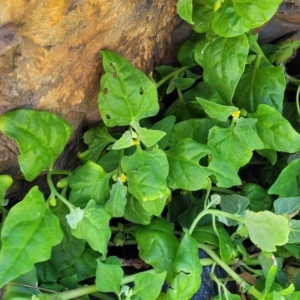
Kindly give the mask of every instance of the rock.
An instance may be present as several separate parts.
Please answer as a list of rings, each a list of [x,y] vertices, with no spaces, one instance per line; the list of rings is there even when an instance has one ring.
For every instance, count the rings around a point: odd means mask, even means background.
[[[175,62],[178,45],[192,33],[189,27],[180,20],[176,13],[176,0],[165,1],[159,0],[129,0],[125,2],[117,0],[108,1],[104,0],[74,0],[50,1],[2,0],[0,14],[0,115],[10,110],[20,107],[51,111],[65,118],[72,126],[75,131],[71,141],[75,143],[84,123],[95,123],[100,120],[97,107],[97,96],[101,71],[101,64],[98,54],[101,49],[113,50],[122,55],[137,67],[148,73],[164,59],[166,63]],[[0,173],[8,173],[15,176],[17,171],[17,147],[13,142],[0,134]]]

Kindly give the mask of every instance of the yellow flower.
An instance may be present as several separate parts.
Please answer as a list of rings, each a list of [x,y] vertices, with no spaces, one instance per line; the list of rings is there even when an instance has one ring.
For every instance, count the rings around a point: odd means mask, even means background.
[[[120,176],[120,178],[122,182],[126,182],[127,180],[127,178],[125,174],[123,172]]]
[[[241,112],[240,110],[237,111],[231,114],[232,118],[233,116],[233,121],[235,122],[239,119]]]
[[[140,143],[140,141],[138,140],[133,140],[132,145],[139,145]]]

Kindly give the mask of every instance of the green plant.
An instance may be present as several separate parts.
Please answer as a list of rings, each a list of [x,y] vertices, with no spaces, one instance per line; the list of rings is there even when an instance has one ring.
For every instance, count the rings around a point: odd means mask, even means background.
[[[19,164],[26,180],[32,181],[46,168],[50,195],[46,198],[35,185],[22,200],[8,210],[5,195],[13,180],[7,175],[0,175],[0,199],[2,219],[0,262],[0,286],[5,286],[4,299],[88,299],[88,293],[99,299],[114,299],[107,292],[115,293],[119,299],[147,300],[160,299],[191,299],[201,285],[200,277],[203,266],[212,265],[211,277],[217,284],[219,294],[213,299],[240,299],[245,293],[252,299],[298,299],[300,295],[298,264],[299,260],[300,224],[298,213],[300,206],[299,186],[300,140],[297,110],[299,88],[296,103],[284,100],[284,93],[288,80],[298,85],[298,81],[285,73],[284,64],[291,52],[287,45],[260,48],[251,30],[267,21],[275,12],[281,1],[179,0],[177,13],[195,29],[194,35],[183,44],[178,53],[180,68],[165,66],[157,67],[156,79],[149,78],[129,64],[125,59],[110,51],[101,51],[102,62],[105,73],[100,80],[99,109],[104,123],[87,131],[83,137],[88,149],[78,155],[82,163],[75,171],[55,169],[55,161],[64,148],[71,134],[71,126],[59,117],[47,112],[20,109],[8,112],[0,118],[0,130],[16,141],[20,149]],[[109,246],[124,247],[137,244],[140,258],[153,268],[133,275],[125,275],[120,258],[109,255]],[[239,295],[229,292],[223,279],[217,277],[213,271],[216,265],[220,265],[239,286]],[[159,113],[158,92],[162,95],[174,93],[179,96],[167,109],[161,119],[153,118]],[[199,249],[211,257],[199,259]],[[111,131],[114,126],[125,130]],[[257,255],[250,255],[251,247]]]

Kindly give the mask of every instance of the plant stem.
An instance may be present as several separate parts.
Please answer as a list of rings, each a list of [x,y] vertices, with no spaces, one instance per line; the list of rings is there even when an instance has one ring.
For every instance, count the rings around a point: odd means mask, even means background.
[[[65,300],[74,299],[81,296],[89,294],[97,293],[99,292],[96,286],[97,285],[89,285],[91,286],[87,286],[72,290],[59,293],[55,294],[55,297],[59,297],[60,300]],[[124,277],[121,282],[121,285],[124,285],[133,281],[136,274],[132,274],[134,275],[129,275]],[[145,273],[156,274],[157,272],[153,269],[142,272]],[[108,297],[107,300],[110,300]],[[102,299],[106,300],[105,298]]]
[[[51,193],[61,200],[65,205],[67,205],[70,210],[75,209],[75,207],[68,201],[62,196],[58,193],[52,181],[51,174],[52,176],[52,171],[49,171],[47,175],[47,182],[49,186]]]
[[[258,55],[266,61],[269,62],[268,58],[267,58],[261,48],[257,42],[256,41],[253,45],[254,48]]]
[[[207,178],[206,176],[206,178],[208,182],[208,188],[207,186],[204,202],[204,207],[207,208],[208,208],[208,204],[207,204],[209,196],[211,191],[212,185],[211,181],[208,176]]]
[[[191,235],[197,224],[204,215],[210,214],[218,216],[223,216],[240,222],[241,220],[241,218],[232,214],[222,211],[214,209],[206,209],[208,210],[204,210],[198,214],[196,218],[194,220],[191,226],[190,225],[189,234]]]
[[[183,67],[182,67],[174,71],[163,78],[158,82],[156,84],[156,88],[159,88],[160,86],[171,78],[176,76],[182,72],[190,68],[191,67],[187,67],[185,66]]]
[[[217,254],[215,254],[213,250],[212,250],[207,246],[203,244],[199,243],[198,244],[198,248],[199,248],[205,251],[221,268],[240,285],[243,286],[251,286],[248,284],[236,273],[226,263],[221,260]],[[251,287],[248,291],[249,293],[259,300],[263,299],[263,295],[258,290],[253,287]]]
[[[96,285],[89,285],[91,286],[87,286],[76,289],[63,292],[56,294],[55,293],[55,297],[59,297],[57,299],[65,300],[74,299],[81,296],[98,292]]]

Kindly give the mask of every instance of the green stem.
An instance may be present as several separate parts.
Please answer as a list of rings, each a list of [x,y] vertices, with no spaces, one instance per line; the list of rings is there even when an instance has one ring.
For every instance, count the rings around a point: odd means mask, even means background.
[[[99,291],[98,290],[96,286],[97,285],[89,285],[91,286],[87,286],[76,289],[63,292],[56,294],[55,295],[56,299],[66,300],[73,299],[77,298],[81,296],[91,294]]]
[[[210,214],[218,216],[223,216],[240,222],[241,220],[241,218],[237,216],[231,214],[223,211],[212,209],[206,209],[199,213],[195,219],[190,227],[189,232],[190,235],[192,235],[193,231],[198,223],[202,217],[208,214]]]
[[[267,58],[261,48],[257,42],[256,41],[253,45],[253,46],[259,57],[264,59],[265,61],[269,62],[268,58]]]
[[[157,89],[163,84],[171,78],[176,76],[180,74],[182,72],[190,68],[191,67],[187,67],[186,66],[182,67],[174,71],[163,78],[158,82],[156,83],[156,87]]]
[[[261,270],[254,269],[248,266],[248,261],[247,264],[243,263],[240,265],[249,271],[253,273],[252,275],[254,274],[258,276],[263,276],[263,271]],[[259,265],[258,259],[257,261],[257,265]]]
[[[207,186],[204,202],[204,206],[205,208],[209,208],[209,205],[207,204],[208,200],[211,190],[212,186],[211,181],[208,176],[207,178],[206,176],[206,178],[208,182],[208,188]]]
[[[203,258],[199,259],[202,266],[210,266],[214,264],[216,262],[213,259],[209,258]],[[257,258],[252,258],[254,259],[249,259],[249,261],[247,261],[247,265],[243,263],[240,265],[242,266],[246,268],[246,267],[252,270],[252,268],[249,268],[249,265],[256,266],[260,264]],[[233,260],[227,261],[227,265],[233,266],[236,265],[238,260],[234,259],[231,259]],[[257,269],[256,271],[258,271]]]
[[[205,251],[224,271],[240,285],[243,286],[247,285],[250,286],[250,285],[245,282],[240,276],[231,269],[231,267],[221,260],[217,254],[207,246],[203,244],[199,243],[198,244],[198,248],[199,248]],[[253,287],[247,291],[258,300],[263,299],[263,295],[256,289]]]
[[[182,91],[177,88],[176,88],[178,95],[178,99],[181,104],[185,104],[184,98],[182,92]]]
[[[96,285],[92,285],[84,287],[83,287],[76,289],[59,293],[55,294],[55,297],[59,297],[60,300],[65,300],[74,299],[84,295],[96,293],[98,293],[98,289],[97,289]],[[129,275],[124,277],[121,282],[121,285],[125,285],[126,284],[134,281],[134,278],[136,274],[132,274],[134,275]],[[150,270],[142,272],[145,273],[156,274],[157,272],[153,269]],[[106,300],[105,298],[102,299]]]
[[[52,171],[49,171],[47,175],[47,182],[49,186],[51,193],[61,200],[65,205],[67,205],[70,210],[75,209],[75,206],[74,206],[61,195],[58,193],[54,185],[51,177],[52,173]]]

